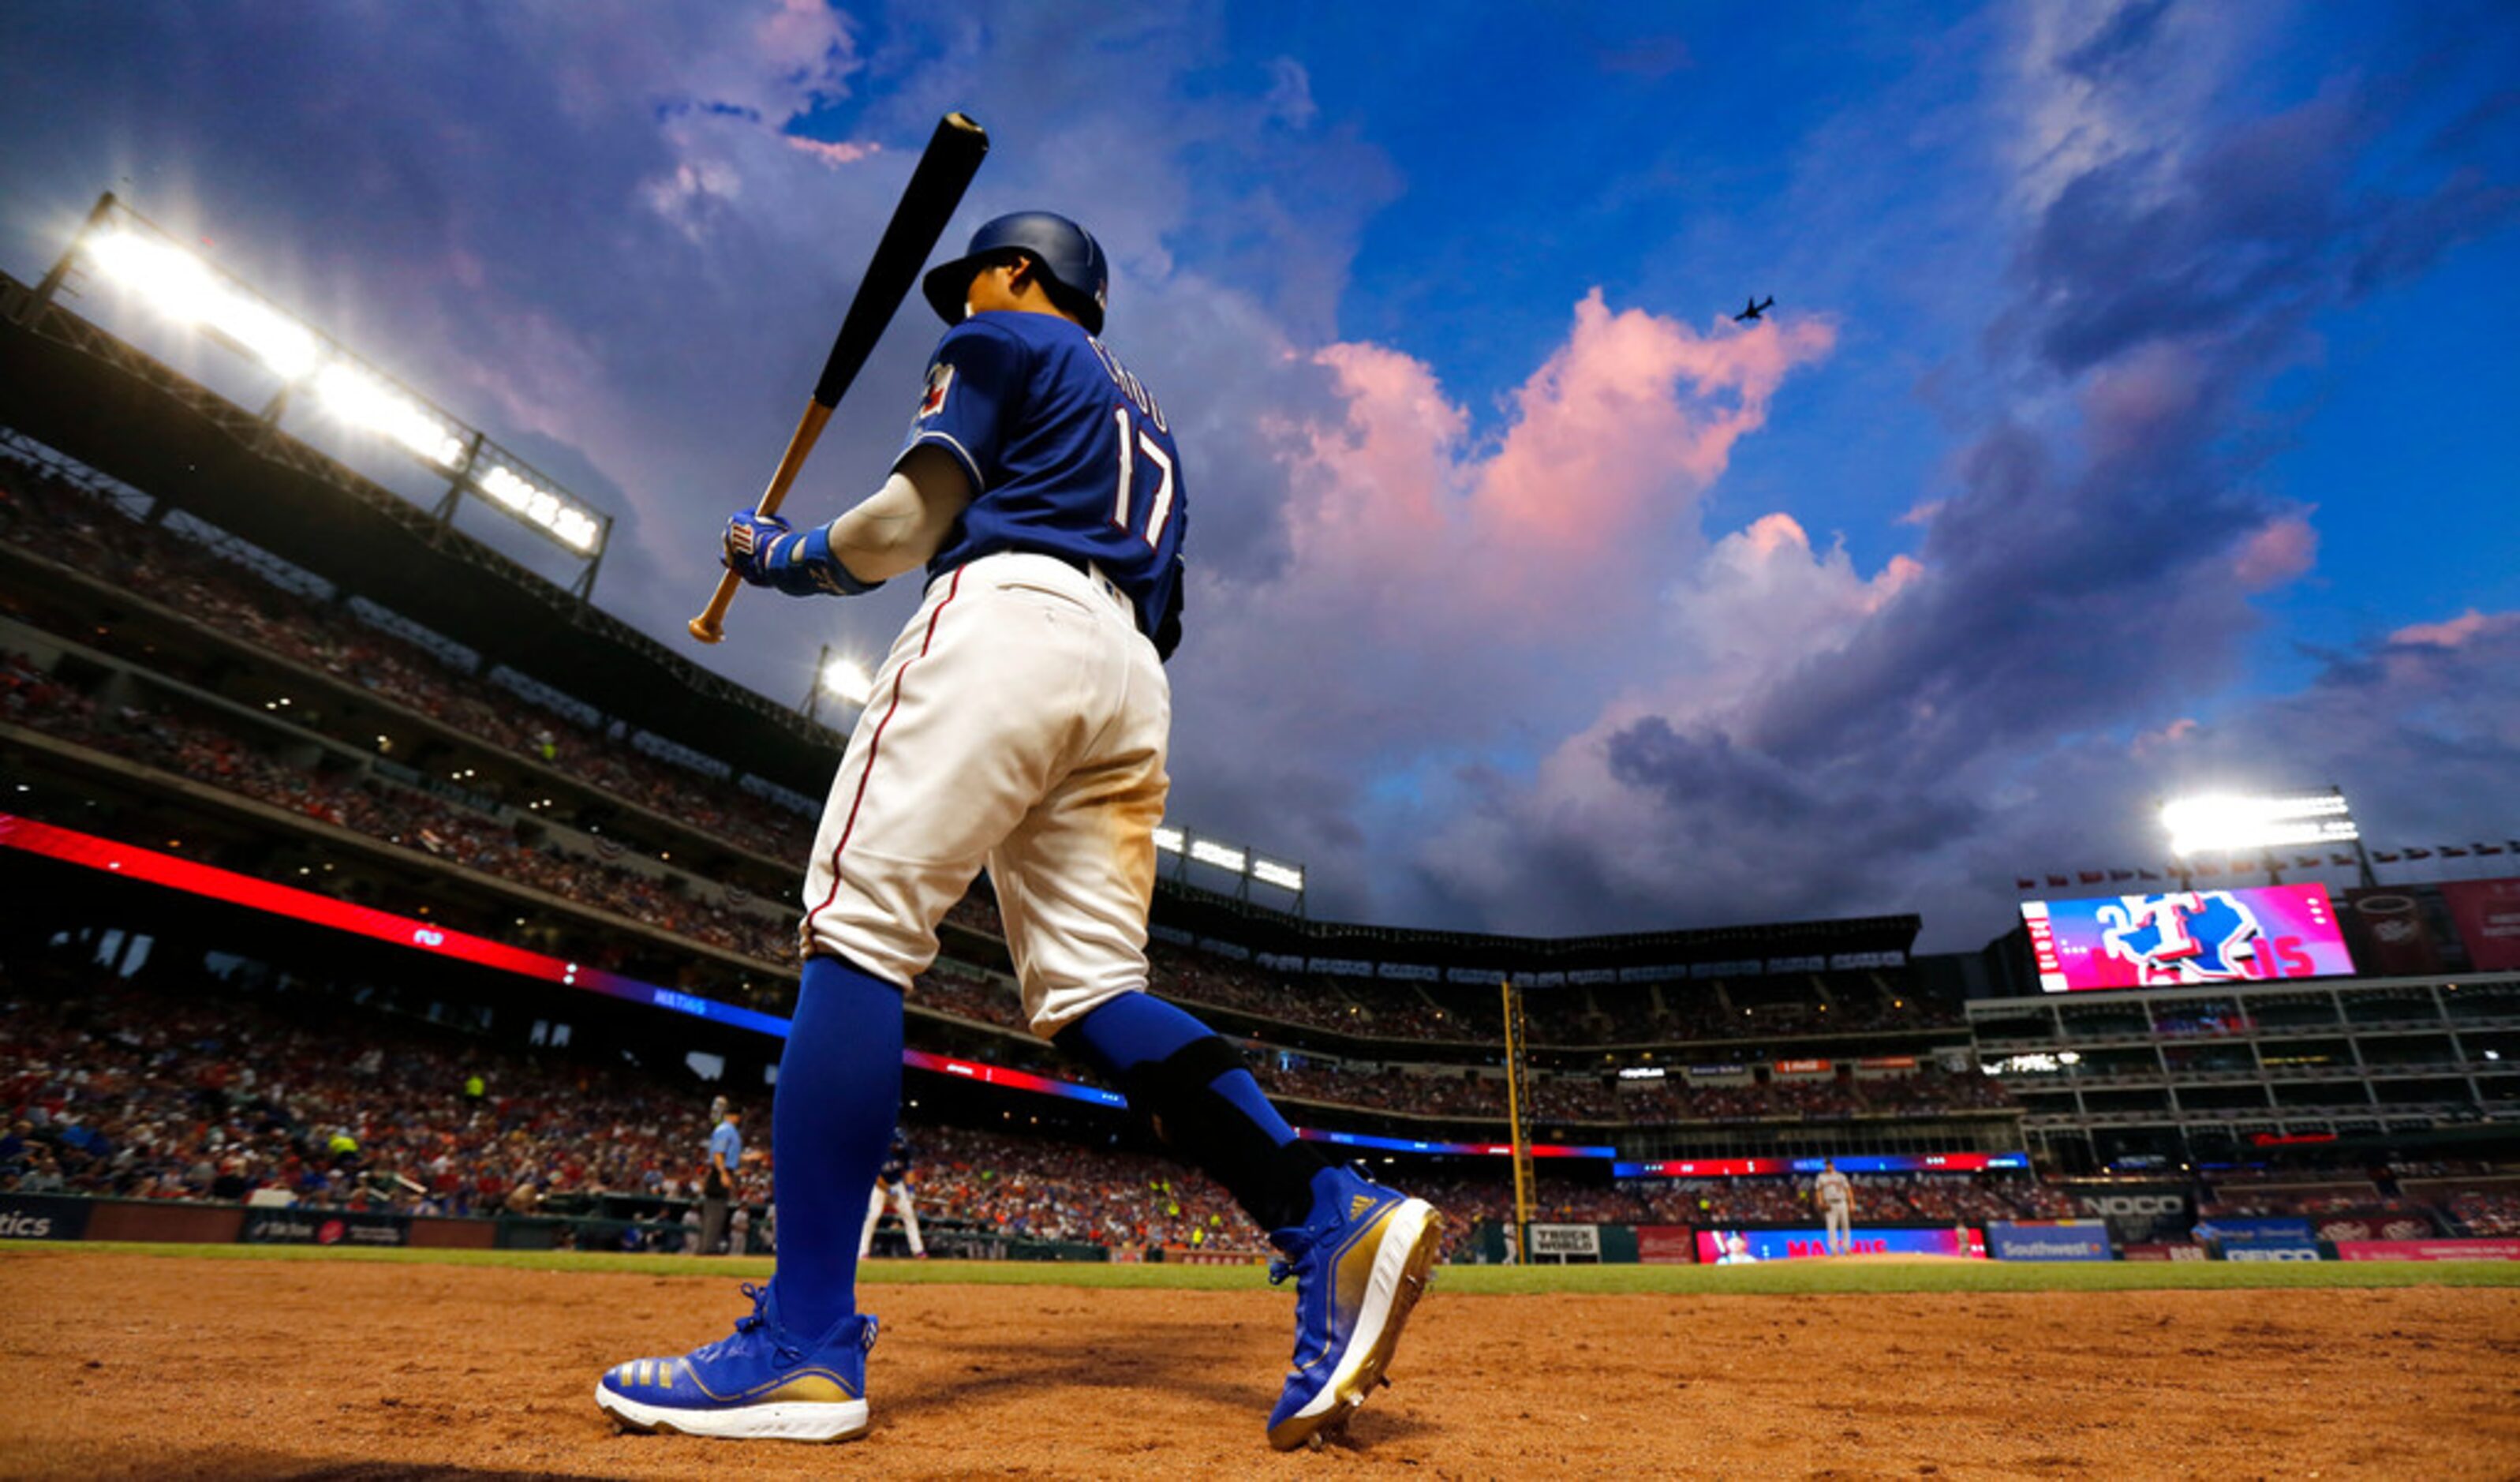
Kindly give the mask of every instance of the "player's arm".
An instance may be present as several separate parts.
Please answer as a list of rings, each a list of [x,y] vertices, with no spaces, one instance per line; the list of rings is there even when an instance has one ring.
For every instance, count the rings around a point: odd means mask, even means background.
[[[922,565],[936,553],[972,498],[971,484],[960,462],[942,448],[921,444],[906,453],[881,488],[830,524],[796,532],[782,519],[741,510],[730,520],[725,539],[726,564],[749,583],[774,587],[790,595],[858,595],[892,577]]]

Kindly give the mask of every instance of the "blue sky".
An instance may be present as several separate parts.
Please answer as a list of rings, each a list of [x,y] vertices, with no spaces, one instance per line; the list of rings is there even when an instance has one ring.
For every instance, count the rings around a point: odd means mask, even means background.
[[[1921,910],[1929,947],[1972,946],[2006,926],[2014,876],[2157,860],[2148,800],[2194,785],[2344,785],[2383,846],[2520,833],[2520,14],[2478,3],[1488,6],[645,6],[636,25],[587,7],[17,6],[0,19],[0,265],[31,279],[106,186],[617,515],[599,602],[666,638],[708,585],[713,528],[766,477],[904,172],[939,112],[971,111],[996,142],[956,233],[1000,210],[1046,204],[1087,220],[1118,265],[1108,337],[1180,425],[1194,514],[1192,638],[1177,664],[1176,819],[1311,866],[1317,914],[1552,933]],[[935,326],[906,307],[798,489],[799,509],[833,512],[874,482],[900,430]],[[775,695],[798,694],[821,643],[878,653],[914,597],[896,589],[853,605],[743,605],[714,663]],[[1750,292],[1778,300],[1757,330],[1729,320]]]

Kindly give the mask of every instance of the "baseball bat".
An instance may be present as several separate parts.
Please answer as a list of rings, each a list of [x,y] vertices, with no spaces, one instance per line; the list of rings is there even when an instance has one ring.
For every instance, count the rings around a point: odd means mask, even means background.
[[[988,136],[979,124],[960,112],[943,116],[915,169],[853,297],[807,406],[756,509],[761,517],[776,514],[836,406],[916,281],[988,151]],[[692,637],[707,645],[722,641],[724,617],[740,586],[740,579],[730,570],[722,575],[705,609],[687,624]]]

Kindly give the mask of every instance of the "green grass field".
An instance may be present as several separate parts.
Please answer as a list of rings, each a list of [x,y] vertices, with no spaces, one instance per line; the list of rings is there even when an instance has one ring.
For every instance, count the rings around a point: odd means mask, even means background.
[[[1893,1263],[1809,1261],[1743,1267],[1616,1265],[1517,1268],[1455,1266],[1440,1268],[1440,1287],[1452,1295],[1575,1293],[1723,1295],[2494,1286],[2520,1287],[2520,1262],[2358,1263],[2058,1263],[1934,1262]],[[554,1272],[760,1280],[772,1274],[769,1260],[572,1252],[363,1249],[279,1245],[0,1241],[0,1281],[12,1263],[104,1253],[248,1261],[353,1261],[484,1267]],[[863,1269],[867,1284],[1005,1284],[1204,1290],[1256,1290],[1266,1285],[1263,1268],[1079,1263],[874,1261]]]

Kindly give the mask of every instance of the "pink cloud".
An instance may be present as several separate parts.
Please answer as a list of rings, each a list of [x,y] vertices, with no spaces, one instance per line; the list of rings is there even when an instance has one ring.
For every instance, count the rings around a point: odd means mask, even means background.
[[[2471,607],[2459,617],[2439,623],[2408,625],[2389,634],[2391,645],[2412,647],[2421,646],[2454,650],[2462,648],[2481,638],[2520,632],[2520,611],[2485,614]]]
[[[1493,445],[1473,442],[1467,414],[1449,399],[1426,365],[1377,344],[1336,343],[1312,357],[1331,373],[1344,416],[1294,429],[1299,454],[1287,520],[1295,562],[1285,588],[1318,596],[1331,586],[1363,586],[1449,628],[1471,614],[1540,626],[1600,622],[1603,603],[1638,603],[1650,595],[1658,566],[1698,547],[1696,508],[1741,437],[1764,425],[1771,399],[1791,370],[1828,353],[1835,332],[1814,320],[1707,334],[1640,310],[1611,312],[1598,289],[1576,305],[1568,339],[1508,398],[1511,421]]]
[[[1737,438],[1765,424],[1768,402],[1790,368],[1824,355],[1834,342],[1833,328],[1816,319],[1763,325],[1751,332],[1701,337],[1684,325],[1635,309],[1613,314],[1598,288],[1577,305],[1574,329],[1567,342],[1514,394],[1517,423],[1474,485],[1474,508],[1494,540],[1563,561],[1593,562],[1629,548],[1640,526],[1693,512],[1694,499],[1722,472]]]
[[[2278,518],[2254,531],[2242,544],[2232,563],[2232,575],[2242,588],[2256,592],[2279,585],[2306,573],[2315,562],[2319,538],[2305,516],[2289,516]]]
[[[857,162],[880,153],[881,145],[877,142],[819,141],[784,134],[781,139],[788,146],[813,157],[827,166],[833,167]]]

